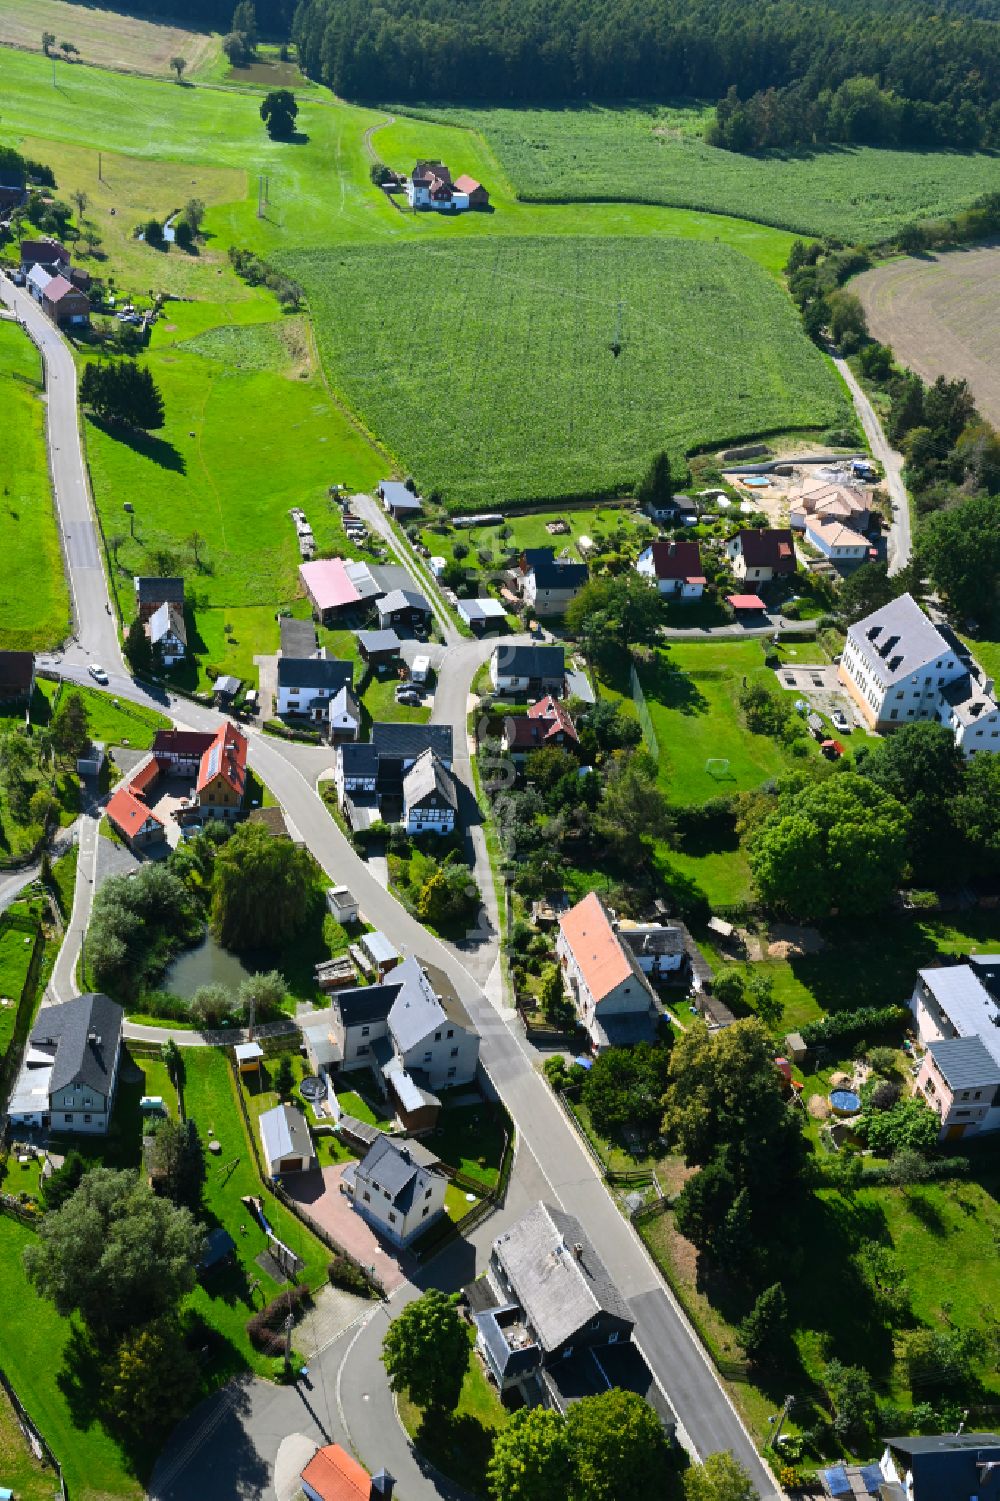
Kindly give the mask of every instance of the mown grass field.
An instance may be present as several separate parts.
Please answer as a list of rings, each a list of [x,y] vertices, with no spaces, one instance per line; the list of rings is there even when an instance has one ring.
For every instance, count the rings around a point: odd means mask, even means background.
[[[53,505],[46,453],[40,358],[26,334],[12,322],[0,321],[0,411],[2,415],[3,436],[0,451],[0,648],[28,650],[54,646],[69,631],[69,599]]]
[[[834,234],[868,243],[884,239],[905,222],[955,213],[995,186],[995,161],[989,154],[890,150],[867,147],[833,147],[808,151],[746,156],[706,146],[701,133],[713,112],[709,107],[593,107],[578,109],[432,110],[434,119],[472,126],[493,150],[522,199],[550,201],[621,199],[706,210],[752,219],[805,234]]]
[[[194,30],[81,4],[72,4],[62,0],[6,0],[0,12],[0,43],[40,51],[42,31],[50,31],[58,38],[54,50],[59,57],[59,43],[65,39],[78,47],[80,61],[110,67],[172,76],[169,58],[180,55],[188,62],[185,78],[196,77],[210,67],[220,52],[220,38],[212,33]],[[71,66],[62,61],[61,70]]]
[[[424,249],[346,250],[285,257],[307,287],[330,380],[403,464],[458,507],[630,489],[655,447],[677,452],[775,429],[827,427],[843,412],[841,390],[779,289],[744,257],[723,247],[621,238],[601,240],[534,239]],[[405,317],[402,310],[420,306],[420,317]]]
[[[161,432],[132,440],[87,422],[86,432],[96,500],[107,537],[122,537],[112,580],[127,619],[135,612],[132,578],[156,548],[171,550],[187,580],[189,597],[197,596],[195,652],[205,660],[249,678],[254,651],[276,650],[278,637],[273,605],[292,601],[298,593],[299,552],[289,507],[302,506],[312,523],[320,549],[344,541],[340,512],[326,496],[333,481],[368,490],[385,470],[385,462],[329,398],[319,378],[306,373],[283,334],[302,332],[302,321],[231,324],[224,304],[213,307],[217,325],[205,324],[206,304],[171,304],[168,322],[158,327],[147,361],[163,394],[167,421]],[[263,299],[234,305],[252,318],[273,318],[275,304]],[[128,494],[136,508],[134,540],[121,512],[121,497]],[[231,643],[224,625],[234,626]]]

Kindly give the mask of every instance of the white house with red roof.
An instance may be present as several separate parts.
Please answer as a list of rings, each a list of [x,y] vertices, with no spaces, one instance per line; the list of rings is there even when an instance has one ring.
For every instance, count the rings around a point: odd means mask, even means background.
[[[767,583],[776,577],[792,575],[797,571],[793,537],[790,529],[742,529],[727,543],[727,555],[736,579]]]
[[[529,707],[526,715],[506,716],[502,734],[503,748],[517,760],[533,750],[554,746],[577,752],[579,748],[579,736],[574,722],[567,709],[549,694]]]
[[[701,563],[699,544],[695,541],[657,541],[646,547],[641,553],[635,565],[638,572],[656,586],[661,595],[685,601],[695,600],[702,596],[706,582]]]
[[[410,207],[416,210],[433,210],[452,213],[473,209],[483,210],[489,207],[488,193],[481,183],[467,174],[462,174],[453,181],[449,169],[441,161],[418,161],[406,183],[406,195]]]
[[[610,915],[598,895],[592,892],[560,917],[556,949],[566,989],[595,1049],[654,1040],[661,1007],[631,948],[622,942]]]

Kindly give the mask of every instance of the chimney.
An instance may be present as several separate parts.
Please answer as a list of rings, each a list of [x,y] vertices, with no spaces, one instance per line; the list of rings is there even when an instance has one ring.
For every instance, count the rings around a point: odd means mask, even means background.
[[[584,1248],[582,1243],[575,1243],[573,1248],[574,1254],[577,1260],[582,1260]]]
[[[384,1468],[371,1477],[369,1501],[391,1501],[395,1482],[395,1478]]]

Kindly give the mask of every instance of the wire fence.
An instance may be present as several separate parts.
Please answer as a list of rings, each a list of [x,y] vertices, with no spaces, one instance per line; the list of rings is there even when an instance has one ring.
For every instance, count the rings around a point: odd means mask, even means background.
[[[659,747],[645,695],[641,685],[635,665],[631,664],[630,672],[631,695],[636,708],[637,716],[643,735],[644,741],[648,750],[655,760],[659,760]]]

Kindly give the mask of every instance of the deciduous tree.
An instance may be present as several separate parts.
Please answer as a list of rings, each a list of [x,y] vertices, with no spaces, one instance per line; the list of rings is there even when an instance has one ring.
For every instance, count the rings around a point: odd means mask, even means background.
[[[134,1438],[148,1443],[153,1436],[167,1433],[191,1406],[192,1394],[198,1388],[200,1374],[195,1356],[185,1348],[182,1331],[175,1317],[167,1315],[129,1332],[104,1363],[101,1372],[101,1400],[114,1425]]]
[[[292,92],[286,88],[268,92],[260,107],[260,115],[271,138],[277,140],[286,140],[291,138],[294,133],[298,107]]]
[[[703,1464],[694,1464],[684,1475],[683,1482],[686,1501],[757,1501],[757,1490],[745,1469],[729,1451],[721,1451],[707,1456]]]
[[[300,931],[307,919],[314,886],[314,871],[309,853],[289,840],[274,839],[262,825],[246,823],[239,825],[215,858],[211,912],[211,928],[218,941],[230,949],[279,947]]]
[[[643,1129],[654,1128],[662,1111],[662,1101],[669,1077],[670,1053],[663,1045],[645,1043],[629,1048],[609,1048],[598,1055],[587,1075],[583,1088],[583,1099],[595,1128],[602,1136],[611,1137],[630,1124]]]
[[[623,1501],[643,1495],[661,1496],[666,1488],[669,1470],[668,1446],[660,1420],[654,1409],[635,1393],[613,1388],[596,1396],[585,1397],[571,1405],[566,1420],[566,1433],[576,1475],[576,1486],[571,1494],[589,1501]]]
[[[178,55],[170,58],[170,67],[175,73],[179,83],[187,66],[186,59]]]
[[[573,1493],[574,1469],[563,1416],[553,1409],[537,1408],[521,1408],[512,1414],[508,1424],[497,1433],[487,1471],[489,1489],[494,1501],[566,1501]]]
[[[393,1391],[407,1391],[413,1402],[425,1410],[450,1411],[456,1408],[471,1354],[467,1332],[455,1309],[453,1299],[439,1289],[432,1288],[411,1303],[391,1322],[383,1340],[382,1357]]]

